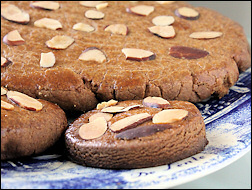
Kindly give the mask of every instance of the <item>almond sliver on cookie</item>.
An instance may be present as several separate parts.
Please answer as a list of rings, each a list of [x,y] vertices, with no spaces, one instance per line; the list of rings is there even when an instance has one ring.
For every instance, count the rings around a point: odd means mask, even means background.
[[[7,95],[7,98],[11,100],[17,104],[21,107],[26,109],[29,110],[34,111],[38,111],[42,110],[43,106],[42,103],[35,99],[25,94],[15,91],[8,91],[6,95]]]
[[[182,120],[184,118],[188,115],[188,111],[187,110],[179,109],[166,109],[168,110],[164,110],[154,115],[152,121],[153,123],[158,124],[171,123]]]
[[[222,32],[206,31],[208,32],[195,32],[189,35],[190,38],[199,39],[211,39],[216,38],[222,36]]]
[[[9,110],[13,110],[14,108],[14,106],[13,105],[6,102],[2,100],[1,101],[1,109]]]

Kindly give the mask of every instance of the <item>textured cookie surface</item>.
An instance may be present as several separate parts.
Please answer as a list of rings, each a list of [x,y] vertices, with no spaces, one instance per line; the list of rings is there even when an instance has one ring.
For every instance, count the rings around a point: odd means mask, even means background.
[[[169,101],[169,106],[165,108],[157,108],[152,104],[147,106],[140,100],[134,100],[130,101],[123,101],[105,108],[95,109],[84,114],[71,124],[65,134],[65,140],[69,158],[75,162],[86,166],[106,168],[141,168],[162,165],[177,161],[201,152],[208,143],[205,131],[205,125],[202,117],[199,111],[192,103],[181,101]],[[101,118],[105,116],[100,113],[111,114],[112,108],[115,112],[115,107],[128,108],[132,108],[123,112],[118,111],[112,114],[112,117],[106,117],[108,127],[105,131],[101,126]],[[167,112],[167,109],[170,114],[163,117],[161,111]],[[98,112],[100,116],[94,120],[90,119],[98,115]],[[172,112],[177,114],[170,117]],[[136,119],[140,114],[141,118]],[[93,128],[88,128],[90,124]],[[90,132],[92,129],[92,139]],[[100,135],[93,136],[94,133]]]
[[[193,7],[184,2],[175,2],[168,4],[160,4],[154,1],[124,2],[120,1],[116,2],[109,1],[107,6],[102,5],[98,7],[101,16],[97,19],[93,13],[85,13],[89,10],[97,11],[97,8],[82,6],[79,1],[65,2],[59,2],[60,8],[50,11],[31,7],[28,1],[8,2],[15,5],[30,15],[30,22],[25,25],[11,22],[1,17],[1,56],[6,58],[12,62],[1,69],[1,84],[13,90],[21,91],[32,96],[51,101],[56,103],[66,110],[76,109],[85,111],[94,108],[98,100],[103,101],[111,99],[123,100],[142,99],[148,96],[160,96],[169,100],[184,100],[195,102],[203,100],[213,95],[221,97],[228,93],[228,89],[237,81],[239,73],[250,67],[251,61],[247,40],[240,25],[216,12],[200,7]],[[48,41],[58,35],[71,37],[75,41],[64,49],[56,50],[48,47]],[[13,30],[17,30],[25,42],[21,45],[15,46],[8,45],[3,42],[3,37]],[[153,19],[159,16],[172,16],[175,21],[171,24],[176,34],[170,34],[170,29],[150,28],[161,22],[160,19]],[[126,48],[140,49],[153,53],[150,57],[132,60],[129,54],[124,52]],[[55,30],[35,25],[36,21],[44,18],[49,18],[59,21],[62,26]],[[173,51],[176,46],[192,48],[206,52],[203,57],[193,52],[186,59],[184,55],[180,58],[171,55],[181,54],[182,49]],[[53,52],[56,62],[52,67],[40,67],[41,53]],[[189,36],[193,33],[207,31],[222,32],[221,36],[209,39],[198,39]],[[178,9],[184,7],[191,8],[199,14],[194,19],[186,19],[182,16],[177,15]],[[142,10],[146,16],[139,15],[139,8],[131,9],[138,5],[152,6]],[[81,56],[83,52],[95,48],[101,51],[97,54],[91,53]],[[86,24],[83,30],[78,23]],[[116,28],[124,26],[127,30]],[[198,58],[189,59],[196,54]]]
[[[12,159],[39,154],[56,143],[62,135],[65,130],[67,126],[67,121],[66,116],[63,110],[56,105],[52,103],[48,102],[44,100],[37,100],[43,106],[41,110],[37,111],[34,111],[18,105],[4,95],[2,95],[1,100],[8,105],[12,105],[11,108],[3,105],[3,102],[1,104],[1,160],[5,160]]]

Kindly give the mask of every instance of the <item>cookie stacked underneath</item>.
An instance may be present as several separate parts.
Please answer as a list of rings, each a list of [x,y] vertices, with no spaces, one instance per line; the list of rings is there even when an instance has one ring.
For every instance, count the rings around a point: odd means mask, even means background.
[[[112,100],[98,104],[97,109],[85,113],[70,125],[65,134],[66,146],[69,154],[69,158],[75,162],[85,166],[120,169],[133,168],[140,168],[156,166],[167,164],[189,157],[202,151],[208,142],[206,138],[205,125],[202,117],[199,111],[193,104],[182,101],[167,101],[161,98],[153,97],[148,97],[143,100],[137,100],[117,102]]]

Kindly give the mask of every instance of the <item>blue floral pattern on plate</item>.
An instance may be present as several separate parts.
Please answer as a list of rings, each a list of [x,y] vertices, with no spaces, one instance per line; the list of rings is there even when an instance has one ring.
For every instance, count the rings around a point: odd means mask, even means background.
[[[212,98],[207,101],[196,104],[203,116],[206,124],[207,137],[209,142],[204,151],[198,154],[183,160],[167,165],[152,168],[125,170],[112,170],[84,167],[73,163],[66,159],[63,154],[46,154],[23,160],[1,162],[1,188],[23,188],[27,189],[32,188],[48,188],[53,189],[70,188],[86,188],[90,189],[105,188],[111,189],[122,188],[168,188],[199,178],[216,171],[224,167],[238,159],[248,152],[251,147],[251,69],[241,74],[238,81],[235,86],[231,87],[229,94],[225,96],[220,100]]]

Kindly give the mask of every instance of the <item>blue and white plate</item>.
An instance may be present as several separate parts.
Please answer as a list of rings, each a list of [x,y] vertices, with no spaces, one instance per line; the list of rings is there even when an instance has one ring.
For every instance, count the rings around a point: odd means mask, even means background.
[[[196,104],[203,116],[206,124],[206,131],[209,142],[204,151],[198,154],[183,160],[167,165],[143,169],[123,170],[113,170],[84,167],[73,163],[66,159],[63,154],[46,154],[25,160],[1,162],[1,188],[12,188],[37,189],[48,188],[53,189],[70,188],[85,188],[89,189],[106,188],[110,189],[123,188],[168,188],[188,182],[199,178],[216,171],[230,164],[240,158],[250,150],[251,146],[251,69],[249,69],[240,75],[239,80],[235,86],[231,87],[229,94],[224,97],[220,100],[216,99],[211,99],[205,102]]]

